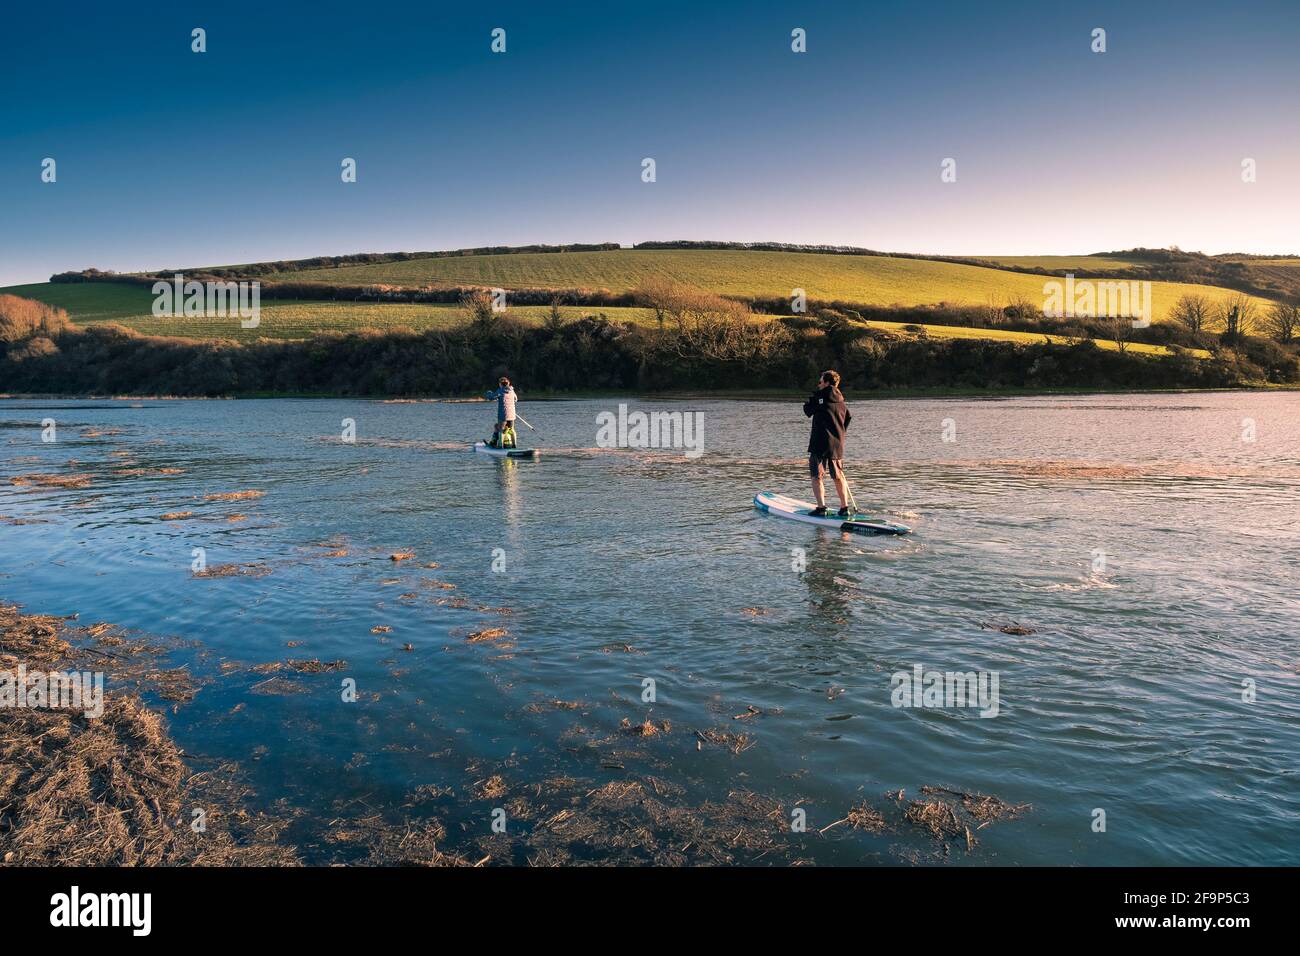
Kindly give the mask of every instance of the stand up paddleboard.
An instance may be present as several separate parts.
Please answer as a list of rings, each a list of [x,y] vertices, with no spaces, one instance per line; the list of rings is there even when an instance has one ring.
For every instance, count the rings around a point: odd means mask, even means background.
[[[498,457],[509,458],[532,459],[538,457],[538,449],[501,448],[488,446],[485,442],[479,441],[472,446],[473,451]]]
[[[811,514],[816,505],[764,490],[754,497],[754,504],[757,509],[771,515],[826,527],[837,528],[841,531],[868,534],[903,535],[911,533],[910,527],[859,514],[844,518],[838,517],[832,512],[822,518]]]

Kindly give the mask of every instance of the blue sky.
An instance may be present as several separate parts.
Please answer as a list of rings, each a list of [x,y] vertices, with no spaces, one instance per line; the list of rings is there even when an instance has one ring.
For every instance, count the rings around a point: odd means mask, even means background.
[[[368,251],[427,250],[482,245],[694,238],[852,244],[890,250],[955,254],[1077,253],[1143,245],[1222,251],[1300,252],[1300,3],[1289,0],[1225,3],[713,3],[611,2],[596,4],[10,4],[0,40],[0,284],[45,280],[52,272],[93,266],[128,271]],[[208,53],[190,52],[190,30],[207,29]],[[358,183],[339,181],[344,156],[358,161]],[[1092,28],[1107,29],[1107,53],[1089,51]],[[58,183],[39,181],[44,157],[58,161]],[[807,30],[808,53],[789,50],[793,27]],[[508,31],[505,55],[488,49],[495,26]],[[940,182],[940,161],[957,160],[957,182]],[[656,159],[657,183],[641,182],[642,158]],[[1256,160],[1258,181],[1241,182],[1241,161]]]

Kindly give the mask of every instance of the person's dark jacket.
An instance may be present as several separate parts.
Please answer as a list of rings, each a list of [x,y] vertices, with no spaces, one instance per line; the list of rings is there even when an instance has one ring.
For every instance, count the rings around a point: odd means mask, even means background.
[[[805,415],[812,418],[812,429],[808,448],[809,454],[825,459],[842,459],[844,455],[844,444],[845,434],[851,421],[851,414],[839,389],[833,386],[819,388],[803,405]]]

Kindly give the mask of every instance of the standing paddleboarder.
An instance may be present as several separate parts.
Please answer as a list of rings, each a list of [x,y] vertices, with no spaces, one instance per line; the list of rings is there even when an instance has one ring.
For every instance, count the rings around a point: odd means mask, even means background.
[[[490,447],[499,447],[512,448],[516,447],[516,439],[514,425],[517,395],[508,378],[503,376],[499,379],[498,388],[486,393],[485,399],[497,401],[497,420],[492,438],[486,444]]]
[[[817,389],[803,405],[804,414],[812,419],[812,427],[809,443],[809,469],[817,507],[810,514],[815,517],[827,516],[823,477],[829,473],[842,506],[838,513],[839,518],[851,515],[850,497],[842,464],[846,431],[851,421],[851,414],[839,389],[840,375],[832,369],[821,374]]]

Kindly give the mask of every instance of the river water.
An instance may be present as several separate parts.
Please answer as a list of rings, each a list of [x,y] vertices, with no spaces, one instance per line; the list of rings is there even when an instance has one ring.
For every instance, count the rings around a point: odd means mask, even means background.
[[[447,825],[447,849],[476,856],[490,843],[493,809],[520,842],[555,810],[546,788],[568,785],[567,807],[611,782],[642,781],[663,805],[710,810],[740,792],[774,800],[775,849],[734,842],[736,862],[1016,864],[1293,864],[1300,862],[1300,666],[1296,629],[1300,564],[1300,394],[1235,393],[855,401],[848,462],[858,506],[916,529],[908,538],[864,538],[781,520],[753,510],[752,494],[765,488],[806,498],[806,422],[797,402],[627,399],[630,410],[699,412],[703,450],[599,448],[597,417],[620,400],[523,401],[540,459],[504,463],[465,450],[491,426],[488,404],[341,400],[132,401],[3,400],[0,413],[0,597],[36,613],[69,614],[193,642],[176,654],[209,680],[192,702],[167,713],[174,736],[190,755],[239,761],[262,802],[300,808],[293,835],[309,860],[326,860],[325,820],[347,804],[431,814]],[[956,840],[927,833],[902,813],[926,786],[996,797],[1022,809]],[[997,677],[997,707],[897,706],[896,677],[916,669]],[[347,662],[339,671],[268,678],[256,665],[306,658]],[[888,819],[882,832],[839,821],[864,801]],[[623,859],[599,839],[568,846],[574,859]],[[22,475],[82,475],[81,488],[22,483]],[[196,548],[208,566],[243,565],[241,575],[195,576]],[[523,843],[493,858],[521,863],[534,859]],[[597,818],[605,836],[622,826],[616,813]],[[356,441],[342,441],[345,418],[355,422]],[[650,719],[658,734],[628,732]],[[248,490],[262,497],[208,498]]]

